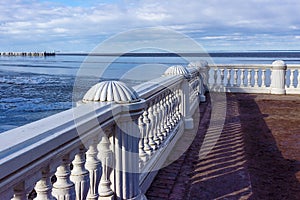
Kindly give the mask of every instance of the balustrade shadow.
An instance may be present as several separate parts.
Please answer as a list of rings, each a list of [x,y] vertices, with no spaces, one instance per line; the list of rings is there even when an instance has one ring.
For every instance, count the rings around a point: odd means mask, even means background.
[[[246,165],[245,146],[243,138],[243,134],[241,124],[239,117],[237,102],[235,101],[227,95],[226,102],[220,102],[219,105],[221,107],[225,106],[226,110],[225,122],[220,135],[220,129],[217,129],[212,126],[205,132],[200,128],[199,132],[202,138],[202,142],[198,146],[198,154],[194,153],[193,171],[190,174],[190,187],[186,199],[238,199],[242,198],[246,199],[252,196],[250,179],[247,172]],[[211,124],[215,124],[211,121],[218,121],[219,119],[214,117],[209,119]],[[200,152],[204,152],[206,147],[209,147],[207,152],[204,154]]]
[[[193,170],[193,166],[194,154],[198,155],[199,151],[199,145],[203,139],[199,134],[200,126],[202,131],[206,132],[207,128],[206,123],[209,118],[210,114],[210,100],[207,94],[207,102],[201,103],[198,109],[193,116],[194,122],[194,128],[190,130],[185,130],[183,134],[174,147],[170,153],[167,160],[168,165],[158,171],[158,173],[155,178],[151,185],[146,194],[148,200],[169,199],[184,199],[189,185],[189,175]]]
[[[207,95],[207,103],[200,105],[200,110],[201,116],[196,136],[189,148],[180,158],[169,166],[161,170],[152,184],[146,196],[150,199],[214,199],[247,197],[251,195],[251,187],[245,164],[246,162],[244,149],[243,136],[238,118],[236,102],[227,101],[222,98],[222,94],[215,93]],[[223,129],[224,120],[222,115],[217,113],[227,108],[225,125]],[[183,140],[191,134],[193,134],[193,131],[186,131],[181,140]],[[213,110],[210,95],[214,95],[213,99],[215,108]],[[181,147],[180,140],[177,144],[177,148]],[[176,148],[173,153],[176,154]]]
[[[178,160],[165,168],[161,169],[146,195],[150,199],[262,199],[299,199],[300,195],[300,184],[294,174],[300,169],[299,162],[292,160],[285,159],[277,147],[275,139],[272,134],[264,119],[267,115],[262,114],[255,100],[256,95],[240,94],[228,94],[226,96],[226,102],[220,102],[214,105],[222,108],[226,107],[226,114],[225,123],[220,136],[217,128],[208,125],[221,119],[215,118],[211,118],[212,112],[209,95],[207,95],[208,103],[200,105],[201,119],[199,123],[199,129],[196,136],[191,145]],[[181,139],[188,137],[191,132],[187,130]],[[178,151],[174,148],[174,155]],[[175,147],[180,149],[180,144]]]
[[[264,118],[269,116],[261,112],[258,103],[254,100],[258,95],[242,94],[241,95],[235,94],[229,94],[238,100],[240,117],[245,143],[245,149],[247,161],[247,166],[250,177],[253,195],[252,194],[253,199],[273,199],[271,200],[280,199],[300,199],[300,184],[295,175],[300,169],[300,161],[285,159],[282,154],[277,145],[276,140],[264,119]],[[282,124],[283,127],[288,128],[288,125]],[[279,119],[277,123],[281,123]]]

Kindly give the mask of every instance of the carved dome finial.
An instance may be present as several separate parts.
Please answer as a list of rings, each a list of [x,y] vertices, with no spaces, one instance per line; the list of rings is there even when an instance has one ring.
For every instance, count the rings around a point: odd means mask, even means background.
[[[127,103],[134,102],[139,100],[139,98],[137,94],[132,88],[128,87],[125,83],[118,81],[104,81],[99,83],[98,83],[90,88],[84,96],[83,98],[83,102],[88,102],[92,101],[97,102],[110,102]]]
[[[164,73],[164,75],[184,75],[185,77],[189,77],[190,73],[189,75],[189,72],[184,66],[180,65],[176,65],[169,67]]]

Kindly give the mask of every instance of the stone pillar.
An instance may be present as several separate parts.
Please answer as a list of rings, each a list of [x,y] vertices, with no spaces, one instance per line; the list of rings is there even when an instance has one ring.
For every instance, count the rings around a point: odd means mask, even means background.
[[[188,65],[188,67],[195,68],[199,71],[199,78],[198,76],[199,84],[199,98],[200,102],[206,102],[206,99],[205,94],[208,90],[207,83],[208,85],[208,74],[209,70],[208,63],[205,61],[196,61],[194,62],[190,62]]]
[[[140,132],[138,124],[138,118],[143,114],[145,105],[143,100],[140,100],[135,91],[127,86],[123,83],[118,81],[103,81],[93,86],[86,94],[83,99],[83,102],[95,101],[104,102],[111,102],[118,103],[120,106],[122,111],[116,117],[116,123],[113,134],[114,140],[112,147],[114,155],[113,156],[114,168],[113,172],[115,177],[110,181],[114,182],[113,195],[118,199],[129,199],[134,200],[147,199],[141,192],[139,186],[139,148]],[[107,159],[105,159],[104,150],[108,148],[108,139],[104,137],[101,153],[101,161],[104,168],[106,167],[107,163]],[[106,176],[104,182],[108,182],[108,176]],[[108,185],[104,185],[107,190]]]
[[[198,69],[200,73],[200,77],[202,80],[203,94],[204,94],[210,90],[208,90],[209,78],[209,69],[210,69],[207,61],[204,61],[200,62],[200,65],[198,65]]]
[[[286,72],[287,67],[284,61],[280,60],[277,60],[272,63],[271,86],[271,94],[286,94],[285,84],[285,80]]]
[[[184,120],[185,128],[186,129],[193,129],[193,124],[194,126],[192,115],[190,110],[191,108],[190,98],[189,85],[188,79],[184,79],[183,83],[182,84],[182,101],[183,109],[182,111]]]
[[[139,128],[137,122],[138,118],[142,112],[137,112],[135,113],[125,114],[118,120],[116,129],[115,134],[115,171],[116,181],[115,185],[116,189],[116,195],[118,199],[129,199],[133,200],[144,199],[144,196],[141,192],[139,186],[139,147],[140,133]]]

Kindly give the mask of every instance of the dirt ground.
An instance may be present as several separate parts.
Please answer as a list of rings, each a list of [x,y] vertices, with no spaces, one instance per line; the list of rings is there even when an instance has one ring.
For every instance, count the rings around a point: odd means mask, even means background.
[[[213,121],[212,114],[212,107],[209,97],[207,103],[200,105],[200,117],[199,128],[197,134],[189,148],[184,153],[180,152],[187,138],[192,134],[187,132],[178,143],[173,152],[175,154],[182,153],[181,157],[170,165],[160,170],[146,195],[150,199],[253,199],[257,200],[266,199],[275,200],[290,199],[300,199],[300,95],[226,94],[226,119],[221,134],[217,135],[215,129],[210,129],[209,124]],[[213,147],[205,157],[200,157],[199,153],[207,141],[213,142]]]
[[[257,199],[263,198],[274,199],[300,199],[300,95],[233,95],[231,96],[239,101],[240,116],[245,136],[245,149],[247,154],[248,168],[250,174],[254,197]]]

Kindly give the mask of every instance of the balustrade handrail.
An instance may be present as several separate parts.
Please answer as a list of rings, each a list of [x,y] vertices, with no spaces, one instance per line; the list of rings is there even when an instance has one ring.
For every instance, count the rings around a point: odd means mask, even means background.
[[[242,69],[253,69],[260,68],[258,69],[269,68],[267,69],[272,68],[273,65],[271,64],[209,64],[208,67],[213,68],[225,68]],[[290,69],[298,69],[300,68],[300,64],[287,64],[287,68]]]
[[[298,64],[287,64],[287,69],[300,69],[300,65]]]
[[[272,68],[272,64],[213,64],[211,65],[207,65],[211,68],[224,68],[241,69],[267,69]]]
[[[183,76],[182,76],[178,75],[180,76],[175,76],[169,77],[163,76],[144,83],[138,85],[133,87],[134,90],[138,93],[139,97],[143,99],[147,99],[156,95],[161,91],[166,88],[170,87],[172,85],[176,84],[180,84],[183,80]]]

